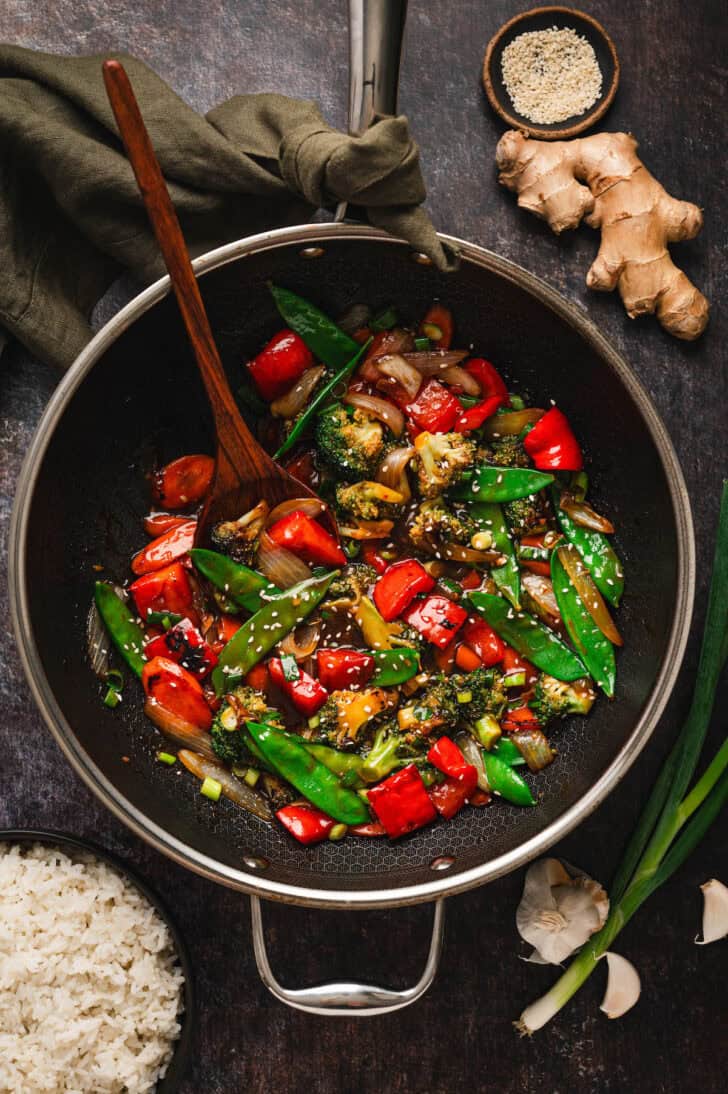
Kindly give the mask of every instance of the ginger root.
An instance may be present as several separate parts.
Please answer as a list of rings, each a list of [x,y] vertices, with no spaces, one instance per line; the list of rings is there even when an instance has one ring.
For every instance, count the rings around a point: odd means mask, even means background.
[[[606,292],[618,288],[627,313],[632,318],[653,312],[667,332],[686,341],[696,339],[707,326],[709,302],[672,261],[666,244],[695,237],[702,226],[702,212],[696,205],[672,198],[641,162],[636,153],[637,141],[628,133],[602,133],[571,141],[551,142],[529,139],[517,131],[508,131],[500,139],[496,152],[500,183],[518,194],[518,204],[546,221],[555,233],[577,227],[583,217],[588,225],[601,230],[601,245],[585,281],[590,288]]]

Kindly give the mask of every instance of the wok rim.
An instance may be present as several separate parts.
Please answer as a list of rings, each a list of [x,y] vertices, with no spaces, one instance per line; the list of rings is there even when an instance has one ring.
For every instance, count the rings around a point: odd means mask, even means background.
[[[655,729],[677,679],[689,634],[695,595],[695,540],[689,495],[674,447],[652,400],[624,358],[579,307],[522,267],[476,244],[438,233],[440,241],[459,250],[461,257],[517,285],[565,320],[615,371],[644,420],[663,467],[671,499],[677,539],[677,575],[672,625],[663,660],[642,712],[626,742],[587,793],[531,839],[492,860],[455,875],[437,871],[430,882],[387,888],[385,874],[372,889],[340,890],[271,881],[264,875],[225,865],[191,847],[154,822],[128,800],[101,771],[80,744],[56,700],[40,660],[33,633],[26,591],[26,550],[27,527],[35,485],[48,445],[74,393],[107,349],[134,321],[170,293],[170,279],[165,275],[136,296],[99,331],[79,355],[54,392],[38,424],[19,474],[10,527],[8,573],[12,622],[24,672],[35,701],[50,731],[76,772],[103,803],[132,832],[182,866],[226,887],[285,903],[324,908],[382,908],[412,905],[456,894],[504,876],[535,858],[569,833],[604,801],[634,763]],[[203,274],[260,251],[292,244],[324,244],[331,239],[375,241],[400,247],[405,242],[368,226],[344,224],[313,224],[269,231],[221,246],[193,261],[196,274]]]

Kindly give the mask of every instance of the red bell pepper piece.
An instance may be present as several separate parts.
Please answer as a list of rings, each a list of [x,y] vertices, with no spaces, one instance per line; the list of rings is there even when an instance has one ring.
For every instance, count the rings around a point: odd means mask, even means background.
[[[313,806],[306,804],[293,804],[284,807],[276,812],[276,817],[291,835],[302,844],[308,845],[320,842],[328,837],[329,833],[334,825],[334,820]]]
[[[369,540],[363,542],[361,554],[362,561],[373,568],[379,575],[383,574],[390,564],[379,554],[379,550],[384,540]]]
[[[149,537],[153,539],[187,522],[189,518],[184,516],[176,516],[172,514],[163,512],[152,512],[145,517],[143,523],[145,532]]]
[[[341,648],[331,649],[319,648],[316,655],[318,680],[327,691],[342,690],[366,684],[374,674],[375,666],[375,658],[369,654],[356,650]]]
[[[398,618],[417,594],[430,592],[435,585],[435,580],[429,575],[420,562],[414,559],[406,559],[392,564],[379,579],[374,587],[373,596],[377,609],[386,622],[390,622]]]
[[[218,655],[227,643],[235,634],[242,624],[236,617],[228,615],[222,615],[217,621],[213,630],[209,632],[210,644],[214,653]]]
[[[524,438],[524,448],[538,470],[554,470],[577,471],[583,468],[583,458],[579,444],[564,414],[557,407],[552,407],[536,423]]]
[[[300,510],[295,510],[268,528],[268,534],[278,545],[291,551],[304,561],[314,565],[337,567],[346,565],[347,559],[342,549],[332,535],[319,523]]]
[[[452,739],[446,736],[441,736],[430,748],[427,755],[429,762],[444,774],[459,781],[471,792],[477,784],[477,770],[474,765],[467,762],[461,750]]]
[[[455,662],[458,667],[466,672],[472,672],[483,666],[483,663],[478,655],[468,646],[463,643],[459,643],[455,656]]]
[[[525,671],[526,675],[526,684],[527,686],[535,682],[538,677],[538,672],[532,664],[526,660],[520,657],[516,650],[504,642],[504,651],[502,659],[502,667],[505,674],[513,673],[521,671]]]
[[[304,671],[299,669],[299,675],[296,680],[290,681],[285,678],[283,667],[279,658],[271,658],[267,664],[271,679],[289,698],[298,711],[306,717],[312,716],[327,701],[328,693],[320,682]]]
[[[142,621],[146,621],[148,611],[164,611],[185,616],[197,624],[198,618],[193,605],[193,593],[187,573],[181,563],[175,562],[170,565],[140,577],[131,584],[130,589],[139,615]]]
[[[494,395],[486,398],[472,407],[462,412],[453,428],[455,432],[466,433],[480,428],[488,418],[492,416],[505,401],[508,396]]]
[[[156,656],[145,664],[142,674],[142,681],[145,693],[148,698],[152,698],[169,711],[202,730],[209,730],[213,717],[212,712],[204,697],[202,686],[194,676],[174,661],[166,657]]]
[[[453,640],[449,645],[442,648],[436,648],[433,652],[433,658],[439,671],[445,675],[449,675],[453,672],[456,661],[456,644]]]
[[[430,787],[428,791],[429,796],[438,813],[446,820],[452,819],[467,802],[472,790],[468,790],[459,780],[447,776],[444,781]]]
[[[461,580],[460,583],[461,587],[465,590],[473,590],[480,587],[483,581],[483,574],[471,568]]]
[[[452,642],[456,634],[467,618],[467,612],[461,607],[444,596],[435,595],[422,599],[415,600],[405,612],[403,616],[404,620],[420,632],[427,640],[442,650]]]
[[[492,396],[502,396],[504,403],[508,396],[508,391],[505,383],[500,375],[493,365],[485,359],[479,358],[473,358],[464,365],[465,370],[476,379],[481,388],[481,398],[485,399]]]
[[[193,547],[197,520],[187,520],[177,526],[168,530],[151,542],[131,560],[131,569],[135,574],[140,575],[152,572],[168,565],[184,555]]]
[[[533,573],[541,576],[550,577],[551,571],[550,563],[545,561],[531,560],[520,560],[521,567],[527,569]],[[543,547],[546,535],[553,536],[553,532],[524,536],[520,538],[521,545],[526,546]]]
[[[486,667],[490,667],[499,663],[503,658],[506,646],[502,640],[486,621],[476,616],[470,616],[462,632],[462,637],[465,643],[471,648]]]
[[[144,652],[148,660],[159,656],[168,658],[180,664],[198,679],[203,679],[210,673],[217,663],[218,658],[201,634],[189,619],[183,619],[167,631],[146,644]]]
[[[290,329],[283,329],[273,336],[260,353],[247,366],[262,398],[271,402],[287,391],[314,362],[313,355],[300,336]]]
[[[270,676],[266,663],[260,662],[248,672],[244,678],[244,684],[258,691],[265,693],[269,690]]]
[[[430,379],[422,387],[415,401],[408,404],[405,412],[418,428],[433,433],[449,432],[462,414],[462,406],[456,397],[436,379]]]
[[[541,727],[541,723],[534,712],[527,705],[507,712],[501,720],[500,724],[503,730],[507,732],[514,732],[521,729],[535,729]]]
[[[158,503],[169,509],[178,509],[200,501],[209,490],[214,472],[214,461],[210,456],[196,454],[181,457],[173,461],[156,473],[153,482],[153,496]]]
[[[428,310],[419,327],[420,334],[431,339],[437,349],[449,349],[452,343],[453,333],[453,319],[452,312],[442,304],[436,302]],[[437,329],[440,333],[438,338],[433,327]]]
[[[418,769],[414,764],[410,764],[389,777],[366,793],[371,806],[390,838],[394,839],[420,828],[435,819],[437,815],[436,810],[430,799]]]

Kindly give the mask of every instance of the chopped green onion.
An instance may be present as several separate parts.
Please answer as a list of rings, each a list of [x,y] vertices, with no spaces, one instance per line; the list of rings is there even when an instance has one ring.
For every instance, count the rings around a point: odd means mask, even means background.
[[[393,307],[388,307],[372,319],[368,325],[370,330],[376,332],[387,330],[393,328],[397,323],[398,319],[397,314]]]
[[[115,708],[121,701],[121,694],[120,689],[113,684],[110,684],[103,700],[104,704],[105,705],[110,708]]]
[[[487,749],[491,748],[495,742],[501,735],[501,728],[494,716],[486,714],[475,722],[474,725],[480,744]]]
[[[458,400],[464,409],[470,409],[483,400],[473,396],[462,394],[458,396]]]
[[[361,543],[356,540],[345,538],[342,541],[342,548],[347,558],[353,559],[359,556],[361,549]]]
[[[157,753],[157,760],[162,763],[170,766],[176,763],[177,756],[167,752],[161,751]]]
[[[289,654],[282,654],[280,658],[284,678],[286,682],[295,683],[300,677],[300,672],[297,661],[293,655]]]
[[[182,620],[183,616],[175,613],[163,611],[156,611],[149,608],[147,612],[146,623],[160,625],[166,630],[170,629],[174,625]]]
[[[456,696],[457,702],[461,704],[466,704],[472,702],[472,691],[468,690],[464,690],[457,693]]]
[[[254,788],[256,785],[260,777],[260,771],[252,767],[248,768],[244,776],[244,781],[249,787]]]
[[[307,724],[310,729],[315,729],[319,726],[320,722],[320,717],[317,713],[308,719]]]
[[[525,686],[526,682],[526,673],[524,669],[507,673],[503,678],[503,686],[508,689]]]
[[[203,781],[200,788],[201,794],[213,801],[217,802],[218,801],[222,791],[222,784],[217,780],[207,776]]]
[[[396,549],[390,548],[384,548],[378,552],[381,557],[386,560],[389,561],[396,559],[398,557],[398,553]]]
[[[434,323],[428,322],[422,324],[422,332],[432,341],[437,342],[443,337],[443,333],[440,327]]]
[[[113,687],[118,691],[122,690],[124,683],[124,676],[120,670],[111,668],[107,671],[104,678],[106,683],[111,687]]]
[[[416,337],[414,340],[415,351],[420,352],[426,352],[430,350],[431,346],[430,339],[426,337]]]
[[[338,841],[344,838],[348,831],[348,826],[342,823],[338,823],[333,826],[329,832],[328,839],[332,841]]]
[[[525,403],[522,397],[518,395],[512,394],[510,396],[510,405],[511,409],[518,411],[526,409]]]

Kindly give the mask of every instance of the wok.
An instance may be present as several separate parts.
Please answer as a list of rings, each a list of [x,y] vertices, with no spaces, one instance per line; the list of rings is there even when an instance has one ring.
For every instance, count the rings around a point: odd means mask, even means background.
[[[442,897],[493,880],[543,852],[595,809],[635,760],[654,728],[675,680],[687,638],[694,592],[694,545],[689,500],[675,452],[654,407],[628,365],[584,314],[531,274],[480,247],[444,236],[442,241],[460,248],[462,261],[456,274],[442,274],[406,244],[367,227],[338,223],[277,230],[219,248],[194,262],[203,296],[233,390],[240,386],[242,365],[281,324],[265,284],[269,278],[294,290],[336,316],[357,300],[378,308],[394,302],[403,320],[415,323],[435,296],[447,301],[455,313],[459,345],[473,345],[495,362],[512,390],[527,392],[536,406],[552,398],[565,409],[584,446],[595,508],[606,511],[617,527],[616,545],[625,563],[626,593],[618,622],[626,643],[620,654],[616,701],[599,700],[588,720],[571,718],[555,736],[559,759],[538,777],[539,807],[522,811],[501,801],[488,810],[471,809],[399,842],[357,839],[305,849],[224,799],[212,809],[192,779],[175,778],[154,759],[160,738],[132,696],[113,712],[103,706],[85,654],[85,622],[99,563],[107,576],[124,580],[130,556],[140,545],[141,520],[148,506],[147,470],[187,451],[213,451],[211,419],[166,276],[139,295],[98,333],[59,385],[39,425],[19,480],[11,533],[10,566],[14,623],[25,670],[43,716],[76,771],[114,814],[140,836],[187,868],[252,895],[255,951],[262,977],[274,993],[293,1006],[325,1013],[377,1013],[407,1004],[424,991],[434,975],[442,933]],[[293,992],[276,983],[265,956],[258,897],[328,908],[392,907],[437,899],[432,946],[423,978],[405,993],[346,983]]]

